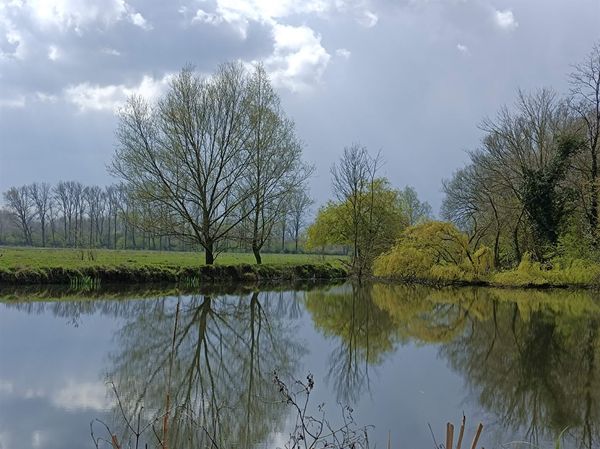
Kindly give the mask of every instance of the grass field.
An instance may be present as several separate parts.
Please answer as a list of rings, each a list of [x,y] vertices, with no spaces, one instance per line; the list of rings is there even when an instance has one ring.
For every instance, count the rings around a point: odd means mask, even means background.
[[[204,265],[204,254],[191,252],[144,251],[138,250],[74,249],[27,248],[15,247],[0,247],[0,269],[21,269],[58,268],[75,269],[100,266],[105,267],[126,267],[130,268],[143,267],[169,268],[180,267],[198,267]],[[340,264],[341,256],[326,256],[298,254],[263,254],[263,265],[292,265],[328,262],[335,265]],[[216,258],[215,265],[228,265],[251,264],[255,263],[253,255],[248,253],[222,253]]]

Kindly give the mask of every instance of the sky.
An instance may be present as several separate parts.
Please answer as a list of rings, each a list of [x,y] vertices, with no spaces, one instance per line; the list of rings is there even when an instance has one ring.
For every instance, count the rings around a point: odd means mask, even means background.
[[[466,163],[468,150],[476,149],[483,135],[477,126],[486,117],[494,117],[502,105],[513,105],[518,88],[528,91],[551,86],[561,94],[568,94],[568,76],[573,64],[581,62],[600,38],[600,0],[276,0],[0,0],[0,190],[37,181],[77,180],[86,184],[105,185],[116,181],[106,171],[116,147],[116,112],[130,94],[140,94],[155,100],[168,88],[169,78],[190,63],[203,73],[211,73],[220,63],[234,60],[263,61],[304,146],[305,159],[317,167],[310,183],[312,195],[319,205],[332,196],[329,170],[347,145],[360,142],[374,152],[381,150],[385,164],[381,172],[398,188],[409,184],[438,211],[442,200],[441,181]]]

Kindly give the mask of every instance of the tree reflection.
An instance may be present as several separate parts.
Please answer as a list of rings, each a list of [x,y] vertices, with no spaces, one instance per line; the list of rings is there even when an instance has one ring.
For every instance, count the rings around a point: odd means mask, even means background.
[[[452,367],[462,374],[483,407],[497,415],[501,425],[499,431],[508,429],[535,444],[545,439],[553,440],[567,427],[574,443],[584,448],[597,445],[600,432],[598,369],[596,358],[598,350],[598,306],[587,293],[567,292],[516,292],[497,290],[487,290],[488,311],[476,319],[471,319],[468,331],[441,346],[441,353],[447,357]]]
[[[279,427],[286,416],[272,383],[273,370],[288,374],[294,373],[303,350],[301,344],[294,337],[294,329],[283,317],[294,313],[293,300],[278,301],[275,294],[255,292],[237,297],[192,296],[184,299],[155,301],[153,309],[129,322],[122,328],[117,337],[120,350],[112,355],[113,370],[110,374],[122,397],[126,415],[134,418],[140,412],[148,417],[161,416],[166,410],[170,410],[168,430],[169,447],[239,446],[248,447],[264,440]]]
[[[497,430],[502,435],[519,435],[536,444],[544,439],[555,440],[565,427],[573,443],[581,447],[595,447],[600,441],[600,370],[598,365],[600,305],[589,291],[527,291],[473,288],[439,289],[394,285],[374,285],[370,286],[351,286],[307,293],[306,307],[311,313],[316,326],[337,342],[331,357],[329,372],[340,401],[354,401],[369,384],[369,366],[378,364],[399,344],[439,344],[441,354],[448,359],[452,368],[461,374],[482,407],[498,418]]]
[[[275,292],[222,296],[167,297],[153,301],[96,301],[53,303],[24,303],[8,305],[32,313],[51,313],[75,321],[85,314],[103,313],[125,323],[116,337],[119,350],[111,356],[111,376],[122,395],[128,417],[134,417],[143,408],[144,417],[161,416],[168,398],[171,406],[170,447],[201,447],[214,441],[223,447],[235,444],[246,447],[264,440],[287,419],[271,383],[272,369],[293,377],[304,350],[292,324],[303,318],[303,306],[308,310],[316,327],[333,342],[327,376],[341,403],[353,403],[369,388],[370,372],[401,344],[435,344],[452,369],[462,376],[478,404],[497,419],[496,430],[505,443],[507,434],[521,437],[535,443],[556,438],[567,426],[573,447],[600,447],[600,303],[591,291],[528,291],[472,288],[438,289],[392,285],[347,285],[306,292]],[[173,331],[179,303],[179,322]]]
[[[311,314],[315,325],[327,336],[337,338],[339,343],[330,355],[327,381],[332,382],[339,401],[348,404],[356,401],[363,391],[369,387],[369,366],[380,364],[385,354],[393,350],[397,341],[395,327],[391,316],[374,303],[370,286],[349,284],[339,287],[308,292],[306,296],[306,308]]]

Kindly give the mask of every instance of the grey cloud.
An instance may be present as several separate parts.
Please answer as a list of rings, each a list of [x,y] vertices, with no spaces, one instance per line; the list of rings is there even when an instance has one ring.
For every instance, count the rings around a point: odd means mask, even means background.
[[[206,23],[190,21],[199,8],[215,15],[216,1],[130,1],[131,9],[142,14],[153,29],[145,30],[124,19],[108,26],[90,24],[79,33],[72,29],[62,32],[39,28],[29,17],[10,17],[28,44],[29,56],[23,60],[0,58],[0,98],[11,99],[13,107],[0,107],[0,188],[33,181],[73,178],[100,183],[111,181],[104,168],[113,153],[115,120],[109,111],[81,113],[61,99],[66,88],[80,84],[136,86],[145,75],[158,79],[190,62],[204,72],[229,59],[268,60],[275,50],[274,24],[308,28],[321,42],[301,57],[320,59],[308,70],[298,71],[299,81],[312,87],[295,92],[281,88],[283,102],[306,144],[306,157],[318,166],[312,190],[320,203],[329,196],[329,168],[346,145],[359,140],[374,150],[382,149],[386,162],[385,171],[395,185],[412,184],[436,209],[441,200],[440,181],[463,163],[466,151],[479,145],[480,134],[477,125],[485,115],[493,116],[501,105],[512,103],[517,88],[556,87],[559,92],[566,92],[566,76],[572,64],[582,59],[598,36],[597,26],[600,4],[595,0],[582,0],[574,4],[560,0],[516,2],[502,0],[374,0],[339,2],[325,13],[290,10],[289,14],[266,20],[249,20],[245,39],[228,22]],[[494,12],[510,10],[519,26],[504,30],[495,23]],[[358,22],[367,10],[379,17],[375,26],[365,27]],[[282,53],[272,66],[285,72],[287,54]],[[0,35],[0,51],[15,51],[14,45]],[[60,56],[55,62],[48,59],[48,45],[57,46]],[[351,58],[336,57],[336,49],[347,49]],[[468,56],[457,50],[458,45],[468,48]],[[27,101],[25,107],[17,108],[22,95]]]

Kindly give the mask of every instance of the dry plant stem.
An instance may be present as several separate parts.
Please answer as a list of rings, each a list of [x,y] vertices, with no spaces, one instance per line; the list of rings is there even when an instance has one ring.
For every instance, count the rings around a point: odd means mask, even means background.
[[[477,428],[477,430],[471,446],[471,449],[476,449],[478,441],[480,437],[481,433],[483,429],[483,425],[484,424],[480,423]]]
[[[452,423],[448,422],[447,424],[446,439],[446,449],[452,449],[453,445],[454,431],[454,427]]]
[[[465,425],[466,421],[464,414],[463,415],[461,423],[461,427],[460,427],[458,439],[456,449],[461,449],[462,442],[464,434]]]

